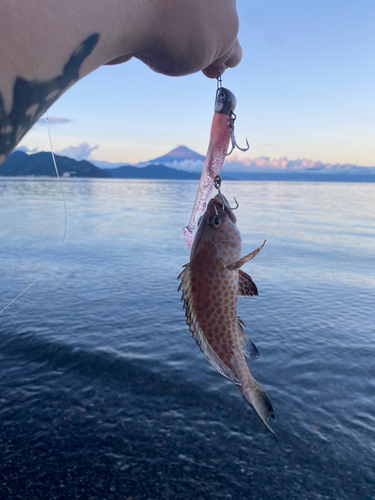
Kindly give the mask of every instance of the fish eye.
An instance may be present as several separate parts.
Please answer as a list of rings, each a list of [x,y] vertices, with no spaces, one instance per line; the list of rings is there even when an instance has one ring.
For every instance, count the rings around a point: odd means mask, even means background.
[[[220,227],[221,223],[221,222],[220,218],[216,215],[215,216],[211,216],[209,222],[210,227],[212,227],[214,229],[218,229]]]

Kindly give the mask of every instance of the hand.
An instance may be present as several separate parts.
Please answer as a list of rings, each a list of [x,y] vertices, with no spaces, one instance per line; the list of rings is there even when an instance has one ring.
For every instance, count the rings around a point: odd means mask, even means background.
[[[74,0],[47,0],[37,3],[26,0],[0,0],[0,45],[3,49],[0,54],[0,164],[49,106],[77,81],[103,64],[125,62],[133,56],[143,61],[154,71],[173,76],[181,76],[202,70],[207,77],[216,78],[219,70],[223,73],[227,67],[233,67],[240,63],[242,52],[237,40],[238,23],[235,0]]]
[[[226,68],[238,65],[242,57],[242,50],[236,37],[238,30],[238,18],[236,12],[235,0],[164,0],[160,9],[154,8],[147,10],[148,14],[143,15],[143,21],[140,30],[144,30],[144,26],[148,26],[147,33],[148,43],[142,43],[147,46],[132,54],[118,57],[106,64],[116,64],[125,62],[133,56],[141,60],[156,72],[172,76],[180,76],[193,73],[200,70],[209,78],[216,78],[219,70],[223,73]]]

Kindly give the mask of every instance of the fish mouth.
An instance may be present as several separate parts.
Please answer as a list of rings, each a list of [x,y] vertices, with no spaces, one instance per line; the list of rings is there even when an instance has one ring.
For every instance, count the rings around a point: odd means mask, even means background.
[[[213,199],[210,200],[209,205],[207,211],[210,210],[211,215],[217,214],[220,218],[225,213],[233,223],[236,225],[237,219],[226,198],[222,193],[216,195]]]

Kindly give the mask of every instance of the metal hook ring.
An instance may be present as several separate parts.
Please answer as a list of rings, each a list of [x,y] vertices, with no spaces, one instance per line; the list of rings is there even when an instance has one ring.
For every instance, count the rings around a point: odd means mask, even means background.
[[[216,78],[217,82],[217,91],[219,91],[221,89],[222,85],[222,74],[220,70],[218,70],[218,74]]]
[[[220,176],[221,175],[216,175],[214,179],[214,186],[218,191],[220,195],[220,189],[222,180]]]

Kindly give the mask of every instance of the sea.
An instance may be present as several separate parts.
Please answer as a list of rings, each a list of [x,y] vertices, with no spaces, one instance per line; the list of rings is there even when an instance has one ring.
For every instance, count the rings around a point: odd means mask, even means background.
[[[177,277],[190,257],[181,230],[188,223],[197,187],[197,181],[94,179],[62,179],[67,215],[67,232],[60,253],[43,277],[0,315],[0,499],[5,500],[73,499],[92,500],[204,500],[208,499],[259,500],[375,500],[375,183],[279,182],[223,182],[222,191],[229,200],[238,199],[237,219],[242,238],[244,256],[268,240],[258,256],[243,267],[258,286],[259,297],[239,298],[239,313],[249,337],[259,349],[260,358],[249,362],[251,372],[267,391],[275,410],[274,437],[246,403],[235,386],[212,368],[191,336],[185,319]],[[42,273],[55,256],[64,234],[64,209],[58,181],[46,178],[0,178],[0,310]]]

